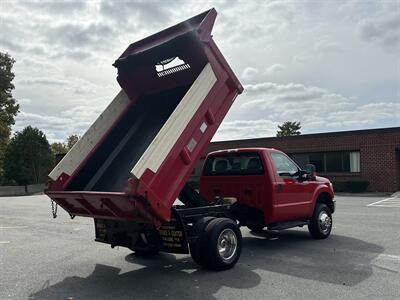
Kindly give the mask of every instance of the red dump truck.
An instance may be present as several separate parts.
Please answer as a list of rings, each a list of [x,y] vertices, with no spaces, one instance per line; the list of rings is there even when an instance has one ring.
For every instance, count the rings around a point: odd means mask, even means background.
[[[211,32],[217,13],[212,9],[130,45],[113,64],[118,70],[117,80],[122,89],[82,137],[49,174],[50,182],[46,194],[72,216],[92,217],[95,223],[96,241],[129,248],[138,253],[154,253],[160,251],[176,253],[189,253],[197,263],[207,268],[221,270],[230,268],[236,264],[241,252],[241,234],[238,226],[244,225],[254,230],[259,230],[266,226],[272,229],[281,229],[308,224],[313,237],[326,238],[331,230],[334,207],[332,186],[327,181],[301,170],[292,161],[294,172],[279,173],[279,166],[273,165],[271,153],[280,153],[276,150],[258,149],[244,149],[210,154],[205,165],[199,192],[188,186],[187,181],[236,97],[244,90],[242,86],[212,39]],[[173,205],[177,197],[184,205]]]

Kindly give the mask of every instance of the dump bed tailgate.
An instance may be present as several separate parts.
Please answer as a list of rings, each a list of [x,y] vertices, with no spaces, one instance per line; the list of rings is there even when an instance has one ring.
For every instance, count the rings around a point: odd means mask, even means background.
[[[73,216],[81,216],[105,219],[115,219],[133,221],[145,223],[157,223],[158,221],[143,199],[136,198],[125,193],[115,192],[53,192],[49,191],[46,193],[64,209]]]

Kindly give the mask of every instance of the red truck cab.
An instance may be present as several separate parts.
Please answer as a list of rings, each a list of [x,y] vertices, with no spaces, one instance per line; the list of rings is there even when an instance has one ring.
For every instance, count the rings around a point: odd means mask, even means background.
[[[243,148],[217,151],[208,154],[204,164],[200,181],[200,194],[206,198],[210,203],[218,199],[227,198],[233,200],[240,209],[238,211],[240,223],[255,231],[260,230],[265,227],[272,229],[282,229],[309,224],[310,232],[316,238],[326,238],[330,233],[332,225],[332,214],[335,209],[334,193],[331,182],[326,178],[315,176],[315,170],[304,171],[284,153],[276,149],[262,148]],[[314,223],[318,228],[311,229]]]

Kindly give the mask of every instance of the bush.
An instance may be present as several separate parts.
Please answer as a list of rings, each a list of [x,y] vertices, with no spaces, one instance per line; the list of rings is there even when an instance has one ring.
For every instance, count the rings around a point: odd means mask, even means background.
[[[333,186],[335,192],[344,192],[357,193],[361,193],[366,191],[369,184],[369,182],[367,181],[338,181],[336,182],[332,182]]]

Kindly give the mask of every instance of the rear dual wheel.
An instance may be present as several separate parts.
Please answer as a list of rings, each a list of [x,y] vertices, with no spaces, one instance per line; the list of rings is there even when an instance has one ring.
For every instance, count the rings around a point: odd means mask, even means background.
[[[193,230],[195,235],[198,237],[196,242],[195,243],[191,243],[189,244],[190,252],[192,258],[197,264],[201,266],[204,265],[204,256],[202,250],[203,252],[201,241],[200,241],[203,235],[204,231],[206,227],[211,221],[215,219],[215,217],[204,217],[200,219],[194,224]]]
[[[232,268],[237,262],[241,254],[242,238],[240,230],[237,223],[227,218],[213,218],[207,217],[199,220],[195,225],[195,230],[201,230],[197,232],[198,236],[197,242],[190,245],[191,254],[194,261],[203,267],[214,270],[226,270]]]

